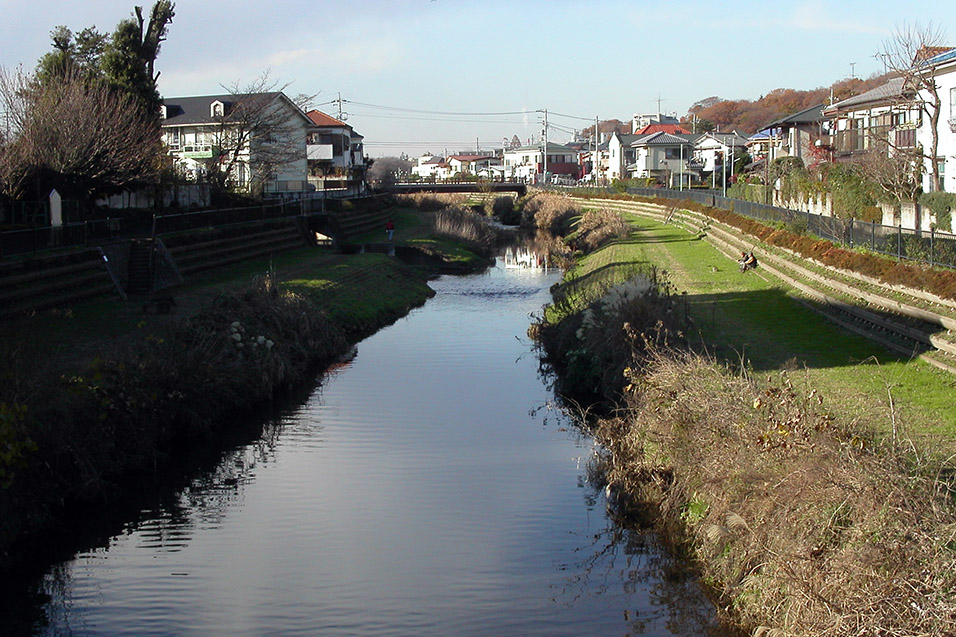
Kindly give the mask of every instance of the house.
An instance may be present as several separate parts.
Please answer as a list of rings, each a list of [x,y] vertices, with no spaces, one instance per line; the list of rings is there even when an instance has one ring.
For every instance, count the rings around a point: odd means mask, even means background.
[[[832,154],[831,160],[841,162],[853,161],[854,157],[875,147],[887,153],[891,149],[914,149],[916,145],[916,132],[920,118],[920,109],[915,100],[914,92],[905,88],[903,77],[897,77],[868,91],[833,104],[824,108],[823,115],[829,135],[822,137],[822,145]]]
[[[940,109],[937,130],[938,139],[937,144],[936,161],[940,171],[940,184],[943,191],[956,193],[956,136],[956,49],[947,49],[926,60],[925,64],[930,67],[940,101]],[[928,152],[932,145],[932,134],[930,118],[924,117],[917,130],[917,142]],[[930,168],[927,164],[923,171],[924,176],[923,189],[928,192],[932,190],[932,181],[930,175]],[[919,94],[923,100],[931,99],[924,89]]]
[[[444,158],[439,156],[435,156],[429,153],[427,153],[418,158],[416,165],[411,168],[411,174],[425,180],[433,180],[437,178],[438,171],[444,163]]]
[[[773,158],[788,156],[799,158],[807,165],[815,159],[816,142],[822,137],[823,110],[825,105],[820,104],[776,120],[766,126],[773,138],[780,141],[770,150]]]
[[[221,187],[247,192],[262,192],[266,194],[308,191],[307,137],[315,126],[304,112],[282,92],[215,95],[163,99],[160,111],[163,140],[174,163],[190,181],[213,183]]]
[[[746,141],[747,152],[755,162],[763,161],[768,159],[773,160],[772,150],[780,145],[780,140],[772,134],[770,129],[764,129],[748,137]]]
[[[543,177],[545,170],[545,157],[543,152],[543,144],[533,144],[505,150],[503,155],[504,163],[504,178],[531,183],[539,181]],[[547,172],[551,175],[564,175],[576,180],[580,176],[576,151],[568,146],[547,142]]]
[[[669,187],[690,186],[691,176],[687,169],[687,163],[692,158],[697,135],[676,135],[662,132],[640,136],[630,145],[635,151],[635,161],[626,167],[631,178],[652,178]]]
[[[635,134],[651,125],[679,125],[679,119],[675,116],[658,113],[648,114],[635,114],[632,116],[630,133]],[[660,132],[657,129],[650,132]]]
[[[647,135],[659,132],[665,132],[671,134],[681,134],[686,135],[691,133],[678,124],[670,123],[651,123],[634,132],[635,135]]]
[[[363,137],[354,131],[352,127],[344,122],[318,110],[311,110],[306,115],[314,125],[307,137],[308,181],[318,191],[337,191],[349,194],[359,194],[365,191],[365,177],[367,170],[363,146]]]
[[[605,176],[607,180],[623,179],[627,177],[627,167],[635,163],[636,159],[636,152],[632,145],[639,137],[638,135],[622,134],[615,131],[611,135],[607,142],[607,168]]]
[[[448,165],[451,176],[478,175],[483,173],[486,175],[490,172],[490,168],[501,164],[501,159],[493,155],[471,154],[458,154],[449,156],[446,161]]]
[[[727,180],[733,176],[732,164],[735,163],[735,159],[744,155],[747,151],[747,139],[735,131],[731,133],[710,132],[697,136],[694,145],[693,155],[698,173],[702,178],[709,175],[712,187],[720,187],[723,183],[725,166],[727,171]]]

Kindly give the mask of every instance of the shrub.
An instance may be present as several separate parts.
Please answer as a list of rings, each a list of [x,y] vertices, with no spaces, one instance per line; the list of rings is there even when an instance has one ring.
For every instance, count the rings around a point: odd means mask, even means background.
[[[570,198],[561,195],[546,193],[537,193],[524,200],[522,208],[522,225],[530,225],[560,235],[565,235],[570,231],[572,220],[580,214],[580,210]]]
[[[930,210],[934,217],[935,226],[946,232],[952,232],[952,212],[956,207],[956,194],[944,192],[930,192],[921,194],[919,201],[920,205]]]

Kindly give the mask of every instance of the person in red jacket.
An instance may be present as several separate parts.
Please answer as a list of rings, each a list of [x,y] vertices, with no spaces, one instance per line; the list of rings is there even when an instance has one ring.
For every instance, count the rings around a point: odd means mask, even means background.
[[[385,228],[387,235],[389,241],[392,241],[395,228],[393,221],[389,219],[386,224]]]

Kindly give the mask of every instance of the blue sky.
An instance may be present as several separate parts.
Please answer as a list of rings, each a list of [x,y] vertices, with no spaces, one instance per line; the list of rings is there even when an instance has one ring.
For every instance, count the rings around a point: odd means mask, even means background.
[[[713,95],[729,99],[754,99],[776,88],[815,89],[851,75],[866,77],[883,69],[875,55],[898,27],[933,21],[956,46],[956,2],[945,0],[910,2],[879,0],[808,1],[688,0],[682,2],[526,0],[280,0],[176,0],[176,15],[157,63],[161,91],[166,97],[220,93],[224,86],[248,85],[265,71],[290,94],[318,94],[314,102],[333,116],[339,107],[330,101],[342,96],[349,123],[365,137],[370,155],[441,153],[500,146],[503,138],[517,135],[523,141],[541,132],[539,109],[549,109],[553,140],[566,141],[566,129],[585,127],[594,117],[627,119],[635,112],[655,112],[660,98],[662,111],[683,114],[696,101]],[[32,69],[39,57],[50,49],[49,32],[59,23],[76,30],[92,25],[109,33],[137,4],[113,0],[0,0],[0,67]],[[138,0],[149,9],[152,0]]]

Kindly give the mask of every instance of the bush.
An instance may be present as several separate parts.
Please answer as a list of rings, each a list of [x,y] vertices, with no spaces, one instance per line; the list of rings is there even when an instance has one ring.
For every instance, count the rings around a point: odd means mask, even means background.
[[[519,225],[521,218],[521,214],[516,208],[514,199],[509,196],[498,196],[491,202],[490,209],[490,216],[494,217],[499,222],[506,225]]]
[[[919,201],[920,205],[930,210],[934,218],[934,226],[945,232],[952,232],[952,212],[956,207],[956,194],[944,192],[930,192],[921,194]]]
[[[564,196],[546,192],[544,193],[537,193],[525,199],[522,206],[522,225],[530,225],[560,235],[566,235],[570,231],[573,219],[581,214],[580,210],[572,200]]]

